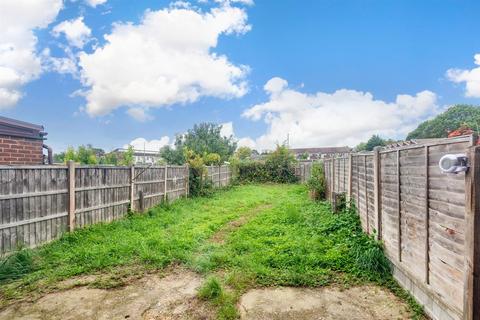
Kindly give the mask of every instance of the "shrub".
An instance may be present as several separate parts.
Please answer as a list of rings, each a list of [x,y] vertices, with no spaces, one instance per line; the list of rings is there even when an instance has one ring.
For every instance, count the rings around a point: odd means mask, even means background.
[[[277,146],[276,150],[268,155],[264,161],[253,161],[249,160],[232,162],[235,166],[234,171],[236,174],[236,178],[241,182],[254,182],[263,183],[267,182],[282,183],[292,183],[297,182],[298,179],[295,175],[295,165],[296,161],[294,157],[285,146]]]
[[[312,164],[311,175],[310,179],[307,181],[307,185],[311,193],[312,198],[316,200],[324,200],[326,197],[326,187],[327,189],[326,183],[323,164],[318,162]]]

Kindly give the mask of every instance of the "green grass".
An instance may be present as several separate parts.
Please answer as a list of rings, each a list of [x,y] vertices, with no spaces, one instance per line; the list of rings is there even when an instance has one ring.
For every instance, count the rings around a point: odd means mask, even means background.
[[[0,293],[2,302],[25,296],[33,292],[47,291],[60,281],[77,275],[97,273],[112,274],[119,268],[141,270],[160,270],[173,263],[179,263],[205,275],[206,281],[199,291],[199,297],[210,302],[216,308],[219,319],[233,319],[239,316],[235,306],[241,294],[255,286],[287,285],[292,286],[320,286],[334,283],[347,286],[372,282],[389,288],[400,297],[409,303],[416,316],[421,317],[422,311],[411,297],[398,287],[390,274],[390,266],[384,255],[380,244],[362,232],[358,217],[354,212],[348,211],[334,215],[326,203],[313,202],[308,199],[305,187],[300,185],[245,185],[218,192],[211,197],[182,200],[168,206],[159,206],[142,215],[133,215],[126,219],[109,224],[97,225],[66,235],[61,239],[34,250],[24,250],[17,254],[25,256],[0,266]],[[230,222],[243,217],[248,217],[244,224],[229,230],[220,244],[209,239]]]

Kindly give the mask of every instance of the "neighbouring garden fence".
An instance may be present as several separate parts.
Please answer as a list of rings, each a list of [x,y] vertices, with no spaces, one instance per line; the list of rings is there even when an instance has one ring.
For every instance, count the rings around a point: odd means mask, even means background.
[[[345,192],[349,200],[356,206],[364,231],[377,237],[383,241],[386,253],[393,265],[394,275],[401,285],[413,294],[424,307],[427,313],[434,319],[480,319],[480,194],[480,148],[474,146],[475,136],[468,136],[434,141],[389,149],[377,149],[373,152],[351,154],[347,157],[324,159],[325,172],[330,200],[337,193]],[[439,160],[444,154],[468,154],[469,168],[466,174],[442,174],[438,166]]]
[[[15,250],[20,246],[33,247],[60,237],[63,232],[101,222],[108,222],[121,218],[127,214],[129,207],[137,211],[143,211],[163,201],[172,201],[180,197],[188,195],[188,166],[119,167],[105,166],[77,166],[72,162],[67,166],[0,166],[0,255]]]
[[[16,250],[19,246],[34,247],[58,238],[65,232],[97,223],[113,221],[123,217],[128,213],[129,207],[134,211],[142,212],[164,201],[172,201],[184,196],[188,196],[188,166],[137,166],[125,167],[103,166],[80,166],[70,162],[68,166],[0,166],[0,255]],[[208,177],[216,187],[224,187],[230,184],[233,176],[229,165],[207,167]]]
[[[312,160],[301,160],[300,162],[299,160],[295,167],[295,175],[298,179],[300,183],[304,183],[308,181],[310,179],[313,162]]]
[[[208,178],[213,182],[214,187],[223,187],[227,186],[231,183],[232,179],[232,171],[229,165],[223,165],[219,166],[207,166],[207,174]]]

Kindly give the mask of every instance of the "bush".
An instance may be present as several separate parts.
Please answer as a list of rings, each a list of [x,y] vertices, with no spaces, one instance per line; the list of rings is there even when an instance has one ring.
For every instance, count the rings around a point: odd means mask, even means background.
[[[247,183],[252,182],[263,183],[267,182],[282,183],[293,183],[298,181],[298,179],[295,175],[295,167],[296,161],[294,157],[285,146],[277,146],[276,150],[268,155],[264,161],[236,161],[234,171],[236,173],[236,177],[240,182]]]
[[[323,163],[316,162],[312,164],[311,175],[310,179],[307,181],[307,185],[311,193],[312,198],[315,200],[326,200],[326,189],[327,189],[324,171]]]
[[[192,152],[187,151],[185,152],[189,167],[189,193],[192,197],[201,196],[206,196],[210,195],[213,191],[213,185],[211,181],[207,177],[207,169],[203,157]]]

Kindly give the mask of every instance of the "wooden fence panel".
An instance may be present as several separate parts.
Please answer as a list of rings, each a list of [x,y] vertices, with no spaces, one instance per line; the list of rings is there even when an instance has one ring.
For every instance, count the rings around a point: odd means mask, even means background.
[[[399,219],[398,208],[398,195],[397,197],[398,185],[397,162],[396,152],[380,153],[380,184],[381,186],[380,205],[382,216],[382,239],[384,242],[386,254],[392,260],[397,260],[398,256],[398,223]]]
[[[338,192],[349,191],[351,202],[356,205],[363,230],[370,234],[380,229],[379,237],[383,240],[386,254],[394,266],[394,274],[401,284],[413,293],[425,307],[428,314],[435,319],[461,319],[469,309],[465,305],[472,305],[471,301],[478,301],[478,293],[466,289],[466,271],[465,258],[468,252],[465,248],[468,244],[466,237],[467,230],[474,230],[466,225],[466,193],[465,174],[442,174],[437,164],[444,154],[464,154],[475,139],[470,137],[451,139],[438,139],[425,144],[402,146],[395,149],[378,150],[373,153],[350,154],[351,163],[346,165],[341,158],[325,160],[325,175],[330,196],[332,191]],[[470,244],[474,243],[471,239],[479,230],[468,233]],[[470,300],[467,304],[464,292],[468,292]],[[480,261],[473,261],[472,271]],[[343,181],[350,182],[350,186],[344,187]],[[342,175],[347,174],[345,181]],[[467,197],[470,202],[475,200]]]
[[[232,177],[232,173],[231,169],[229,165],[223,165],[221,166],[208,166],[207,169],[207,175],[208,179],[210,179],[215,187],[219,188],[224,187],[230,184],[231,182]]]
[[[124,216],[128,210],[130,191],[130,167],[90,167],[82,166],[75,168],[75,223],[76,227],[83,227],[101,222],[110,222],[118,219]]]
[[[14,250],[19,246],[31,246],[58,238],[67,228],[67,167],[40,166],[36,167],[31,166],[18,169],[11,167],[0,167],[0,254]]]
[[[108,222],[121,218],[128,212],[129,205],[133,204],[135,210],[146,210],[166,200],[172,201],[188,194],[188,166],[139,167],[81,166],[75,167],[72,162],[72,179],[71,190],[69,186],[69,166],[42,166],[0,167],[0,255],[16,250],[20,246],[32,247],[54,240],[69,229],[69,209],[71,204],[72,227],[81,228],[95,223]],[[221,184],[226,186],[231,180],[231,168],[223,168]],[[73,202],[69,203],[71,193]],[[141,193],[143,202],[139,202]]]
[[[430,147],[429,160],[429,212],[430,216],[429,231],[430,236],[429,243],[429,270],[430,285],[440,297],[448,302],[460,314],[463,307],[463,294],[465,243],[465,189],[464,174],[452,175],[446,175],[441,173],[438,167],[439,158],[447,153],[464,153],[469,145],[466,141],[465,143],[446,144]]]
[[[143,210],[146,210],[164,201],[166,196],[165,192],[166,188],[166,174],[167,166],[159,166],[155,167],[135,167],[134,174],[134,206],[136,210],[141,210],[142,207],[140,201],[140,192],[143,196]]]

